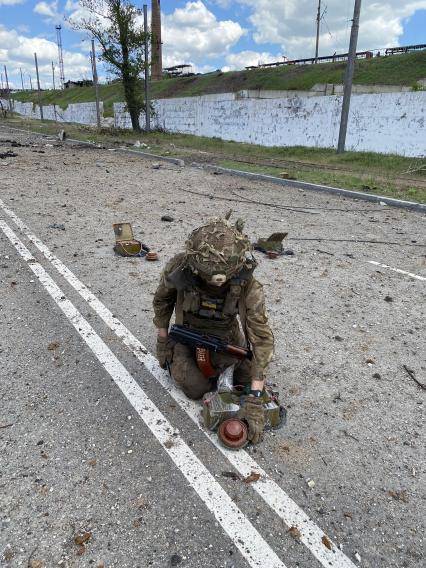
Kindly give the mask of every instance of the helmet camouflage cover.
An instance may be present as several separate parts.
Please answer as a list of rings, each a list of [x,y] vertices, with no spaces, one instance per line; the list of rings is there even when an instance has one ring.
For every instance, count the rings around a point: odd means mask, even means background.
[[[216,219],[196,229],[190,234],[186,243],[186,258],[189,265],[195,273],[208,280],[215,274],[222,274],[229,278],[240,270],[246,261],[246,253],[253,249],[247,236],[241,232],[242,223],[239,219],[234,227],[227,219]]]

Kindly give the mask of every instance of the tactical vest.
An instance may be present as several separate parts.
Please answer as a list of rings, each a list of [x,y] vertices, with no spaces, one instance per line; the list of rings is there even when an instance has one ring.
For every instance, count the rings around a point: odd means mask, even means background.
[[[220,335],[230,330],[235,326],[237,313],[241,313],[239,302],[244,288],[251,279],[256,266],[255,261],[248,261],[238,273],[232,277],[226,287],[226,293],[220,293],[222,288],[207,287],[205,283],[184,264],[176,268],[168,277],[177,290],[176,311],[176,323],[180,325],[187,324],[198,330],[213,333]]]

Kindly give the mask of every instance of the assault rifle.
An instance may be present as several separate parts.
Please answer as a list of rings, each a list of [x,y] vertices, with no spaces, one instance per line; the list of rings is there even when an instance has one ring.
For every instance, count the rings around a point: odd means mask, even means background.
[[[177,342],[196,348],[216,352],[224,352],[239,359],[252,359],[252,353],[250,349],[230,344],[219,337],[212,335],[203,334],[201,333],[181,325],[172,325],[169,334],[169,336]]]

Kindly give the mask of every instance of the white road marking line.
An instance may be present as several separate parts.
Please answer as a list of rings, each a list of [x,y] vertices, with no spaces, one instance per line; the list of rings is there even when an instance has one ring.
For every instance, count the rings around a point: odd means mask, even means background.
[[[217,435],[206,430],[200,425],[200,408],[193,402],[186,398],[184,394],[174,386],[167,373],[160,368],[156,359],[140,342],[84,284],[53,254],[7,206],[0,200],[0,206],[26,236],[53,265],[68,282],[87,302],[98,315],[107,325],[123,342],[154,377],[169,393],[188,415],[197,426],[224,455],[237,471],[245,477],[253,471],[257,471],[261,476],[260,480],[250,486],[263,498],[267,504],[284,522],[289,528],[297,527],[301,534],[301,540],[325,568],[355,568],[355,564],[329,539],[333,548],[329,550],[323,543],[324,536],[329,538],[310,518],[257,463],[247,452],[241,450],[237,452],[229,451],[219,443]]]
[[[75,307],[64,295],[62,291],[5,222],[0,219],[0,227],[21,256],[88,346],[162,446],[230,537],[250,566],[257,568],[285,568],[284,564],[268,544],[234,503],[229,496],[187,445],[180,436],[178,430],[174,428],[137,383],[127,370]]]
[[[410,276],[412,278],[417,279],[422,281],[426,281],[426,277],[422,277],[422,276],[399,269],[374,261],[367,261],[371,264],[385,268],[398,273]]]

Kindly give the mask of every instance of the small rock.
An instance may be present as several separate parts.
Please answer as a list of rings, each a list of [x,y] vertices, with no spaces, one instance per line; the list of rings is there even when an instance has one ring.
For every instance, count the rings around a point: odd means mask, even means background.
[[[381,379],[381,375],[378,373],[374,373],[373,376],[373,378],[377,379]]]
[[[152,169],[154,169],[159,170],[161,166],[161,164],[159,163],[153,163],[152,165]]]
[[[358,563],[362,562],[361,561],[361,557],[359,553],[357,552],[355,552],[354,556]]]
[[[80,546],[85,544],[90,541],[92,535],[93,534],[87,531],[80,534],[77,534],[74,538],[74,540],[75,544],[80,545]]]
[[[343,337],[342,337],[338,335],[337,335],[333,337],[335,338],[334,339],[339,342],[340,342],[344,341]]]
[[[174,218],[168,215],[165,215],[161,217],[161,221],[168,222],[173,222],[174,220]]]
[[[300,530],[295,526],[291,526],[288,531],[291,536],[296,540],[300,540],[302,535],[301,534]]]
[[[54,229],[61,230],[65,231],[66,229],[64,224],[53,223],[53,224],[48,225],[48,228]]]
[[[34,559],[30,561],[31,562],[27,565],[31,568],[43,568],[45,567],[45,563],[44,560],[40,560]]]
[[[389,303],[393,302],[393,298],[392,297],[387,295],[386,297],[385,295],[384,301],[385,301]]]
[[[170,565],[172,566],[176,566],[182,562],[182,558],[181,556],[177,554],[173,554],[171,557],[170,561]]]
[[[333,546],[329,538],[325,535],[322,538],[322,542],[327,549],[332,550],[333,548]]]
[[[307,482],[308,487],[312,489],[314,488],[316,484],[314,480],[310,479],[308,479]]]

